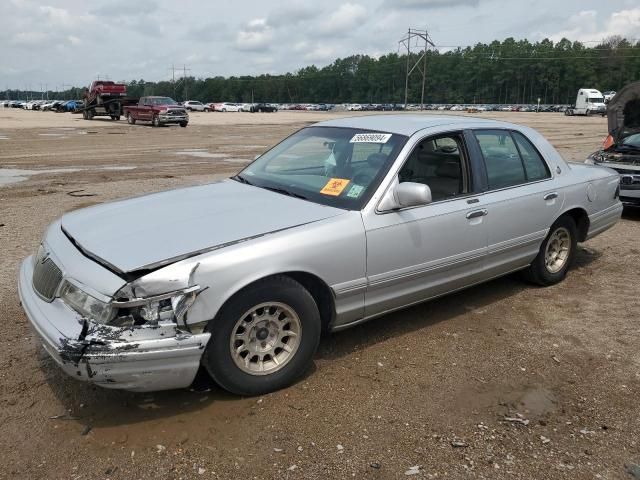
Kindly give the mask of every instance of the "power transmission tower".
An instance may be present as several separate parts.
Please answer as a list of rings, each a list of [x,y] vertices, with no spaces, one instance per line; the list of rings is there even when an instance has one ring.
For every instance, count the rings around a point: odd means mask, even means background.
[[[172,74],[172,82],[173,94],[173,98],[177,97],[176,96],[176,92],[175,73],[175,67],[173,63],[170,69]]]
[[[408,99],[409,77],[414,70],[422,63],[422,82],[421,105],[421,110],[424,109],[424,97],[426,78],[426,73],[427,51],[429,46],[435,46],[431,40],[426,29],[420,30],[409,28],[406,36],[398,42],[407,48],[407,59],[405,85],[405,91],[404,108],[407,109]],[[411,68],[410,67],[412,48],[422,52],[422,54]]]
[[[188,99],[187,71],[191,71],[191,69],[189,69],[185,66],[187,65],[183,65],[183,71],[184,87],[184,91],[185,101],[189,100]]]

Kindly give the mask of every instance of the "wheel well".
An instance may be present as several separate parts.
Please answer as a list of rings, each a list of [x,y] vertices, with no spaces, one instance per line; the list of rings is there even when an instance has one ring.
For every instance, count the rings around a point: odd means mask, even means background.
[[[285,272],[281,274],[291,278],[301,284],[304,288],[308,290],[314,299],[318,307],[322,323],[323,332],[327,332],[335,317],[335,306],[333,294],[329,286],[320,278],[312,274],[305,272]]]
[[[587,213],[584,209],[580,208],[575,208],[565,212],[564,215],[570,216],[574,221],[576,225],[578,234],[577,239],[578,242],[582,242],[586,240],[587,235],[589,228],[590,223],[589,218]]]

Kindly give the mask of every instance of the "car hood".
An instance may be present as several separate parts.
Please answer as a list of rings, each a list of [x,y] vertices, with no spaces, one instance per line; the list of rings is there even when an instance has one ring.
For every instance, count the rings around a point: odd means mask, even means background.
[[[61,218],[62,229],[75,245],[87,255],[114,270],[123,273],[157,268],[209,250],[343,214],[343,210],[314,203],[240,183],[233,180],[226,180],[221,182],[167,191],[104,204],[68,213]]]
[[[617,93],[610,101],[607,106],[608,126],[608,131],[617,141],[631,133],[637,133],[640,129],[640,80],[627,85]]]

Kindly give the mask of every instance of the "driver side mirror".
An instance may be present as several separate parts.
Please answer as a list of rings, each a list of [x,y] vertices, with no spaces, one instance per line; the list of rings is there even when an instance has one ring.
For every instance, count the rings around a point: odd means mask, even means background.
[[[432,196],[431,191],[428,185],[420,183],[407,182],[396,183],[389,189],[380,203],[378,209],[380,211],[387,211],[396,210],[409,207],[419,206],[428,204],[432,202]]]

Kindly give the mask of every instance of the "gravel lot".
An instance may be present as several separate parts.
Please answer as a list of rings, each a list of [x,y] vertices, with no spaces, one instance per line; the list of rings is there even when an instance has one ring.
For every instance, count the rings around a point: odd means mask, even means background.
[[[246,478],[408,478],[497,478],[550,479],[633,478],[625,471],[640,463],[640,336],[638,286],[640,211],[628,209],[618,226],[584,245],[565,283],[549,288],[532,287],[511,276],[399,312],[323,339],[313,370],[301,382],[286,390],[258,398],[238,398],[214,388],[206,393],[183,391],[142,394],[108,391],[79,382],[62,374],[37,343],[19,304],[15,285],[20,260],[35,250],[46,226],[64,212],[105,201],[229,176],[266,148],[305,124],[343,114],[316,112],[279,112],[275,114],[223,113],[193,114],[189,128],[170,127],[158,129],[105,120],[84,121],[75,115],[0,109],[0,434],[1,478],[111,479]],[[569,160],[579,160],[598,147],[606,133],[606,119],[530,113],[487,113],[482,116],[523,123],[539,129]]]

